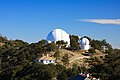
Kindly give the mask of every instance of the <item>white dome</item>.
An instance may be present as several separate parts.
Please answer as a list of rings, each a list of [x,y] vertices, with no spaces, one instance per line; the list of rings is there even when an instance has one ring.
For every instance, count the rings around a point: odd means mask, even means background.
[[[90,43],[88,39],[87,38],[83,38],[80,40],[80,44],[81,50],[88,50],[90,47],[89,43]]]
[[[67,42],[67,46],[66,47],[70,46],[70,41],[69,34],[67,34],[64,30],[60,29],[56,29],[52,31],[48,34],[47,38],[48,44],[50,42],[54,42],[64,40],[62,41]]]
[[[80,44],[85,45],[89,45],[90,42],[89,41],[87,38],[83,38],[80,40]]]

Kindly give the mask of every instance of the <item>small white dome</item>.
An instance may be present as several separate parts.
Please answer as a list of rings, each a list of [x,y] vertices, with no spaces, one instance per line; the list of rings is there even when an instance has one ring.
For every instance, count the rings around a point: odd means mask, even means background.
[[[90,43],[88,39],[87,38],[83,38],[80,40],[80,44],[81,50],[88,50],[90,47],[89,43]]]
[[[80,40],[80,44],[85,45],[89,45],[90,42],[89,41],[87,38],[83,38]]]
[[[67,42],[67,46],[66,47],[70,46],[70,41],[69,34],[67,34],[64,30],[60,29],[56,29],[52,31],[48,34],[47,38],[48,44],[50,42],[54,42],[64,40],[62,41]]]

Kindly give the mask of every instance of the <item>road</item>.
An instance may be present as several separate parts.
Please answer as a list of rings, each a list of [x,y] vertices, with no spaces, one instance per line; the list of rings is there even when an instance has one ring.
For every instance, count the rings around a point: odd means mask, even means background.
[[[69,63],[70,63],[78,59],[89,58],[91,57],[89,56],[83,56],[79,55],[81,56],[74,56],[69,59],[70,60]]]

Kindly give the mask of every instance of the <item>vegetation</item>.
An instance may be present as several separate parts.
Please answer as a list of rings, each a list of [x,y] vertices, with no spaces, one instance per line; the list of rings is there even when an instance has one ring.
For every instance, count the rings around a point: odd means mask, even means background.
[[[97,49],[103,51],[104,53],[108,53],[110,54],[106,54],[105,58],[103,57],[98,58],[94,58],[88,59],[90,66],[91,67],[87,68],[84,66],[74,64],[72,68],[66,68],[65,66],[57,64],[56,65],[52,64],[45,65],[41,63],[35,62],[35,60],[38,56],[42,56],[42,54],[44,54],[49,51],[53,51],[55,52],[54,57],[56,57],[58,60],[60,56],[58,47],[55,43],[47,44],[46,45],[46,40],[42,40],[36,43],[32,43],[30,44],[21,40],[9,40],[5,37],[0,36],[0,43],[5,44],[0,46],[0,80],[67,80],[71,78],[73,76],[77,75],[81,72],[87,71],[91,73],[92,73],[92,75],[96,77],[100,77],[103,80],[119,80],[120,72],[120,50],[116,49],[112,50],[112,48],[110,44],[105,41],[107,40],[98,41],[100,40],[93,40],[91,39],[90,43],[92,48],[95,49]],[[77,50],[79,49],[78,44],[78,37],[76,36],[71,36],[71,45],[73,50]],[[62,57],[62,60],[65,65],[69,62],[69,58],[67,54]],[[101,46],[107,46],[107,48],[104,52]],[[94,53],[94,50],[88,50],[90,51]],[[60,43],[61,45],[61,42],[58,42],[58,44]]]
[[[58,60],[60,56],[60,52],[61,51],[57,50],[54,55],[54,57]]]
[[[79,50],[80,49],[78,41],[79,41],[79,37],[74,35],[70,35],[70,45],[72,50]]]
[[[94,39],[90,41],[90,44],[93,50],[96,49],[107,53],[111,53],[112,51],[112,47],[109,43],[108,44],[104,38],[102,41],[98,40],[94,40]]]
[[[66,48],[67,42],[64,42],[62,39],[61,41],[57,41],[56,43],[58,46],[58,48]]]
[[[110,54],[105,56],[105,59],[103,59],[104,61],[104,63],[95,64],[88,70],[92,73],[93,73],[94,76],[99,77],[103,80],[119,80],[120,78],[119,79],[120,73],[120,62],[119,64],[120,58],[120,50],[117,50],[117,49],[113,51],[114,52]]]
[[[66,65],[69,63],[69,59],[68,54],[65,54],[62,59],[63,64]]]
[[[0,42],[5,44],[0,47],[0,80],[50,80],[55,79],[62,80],[60,79],[68,80],[71,76],[75,76],[73,75],[72,74],[72,69],[67,69],[64,66],[60,65],[48,64],[50,65],[45,65],[41,63],[35,62],[35,59],[39,56],[43,56],[41,55],[49,51],[55,51],[55,55],[53,55],[57,58],[59,58],[59,52],[58,47],[54,44],[56,43],[47,44],[46,46],[46,40],[42,40],[37,43],[33,43],[29,44],[28,43],[21,40],[8,40],[8,39],[1,36],[0,39],[1,40]],[[63,61],[67,63],[68,62],[67,57],[69,56],[63,56],[65,57]],[[67,73],[69,72],[70,74]],[[70,72],[68,71],[70,70]]]

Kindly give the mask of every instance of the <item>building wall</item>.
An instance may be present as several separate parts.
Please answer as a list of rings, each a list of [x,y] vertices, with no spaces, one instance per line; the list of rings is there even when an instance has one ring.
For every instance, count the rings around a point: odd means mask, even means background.
[[[55,61],[53,60],[39,60],[36,62],[43,62],[41,63],[46,64],[55,63]]]
[[[81,50],[89,50],[90,49],[90,45],[81,45]]]

